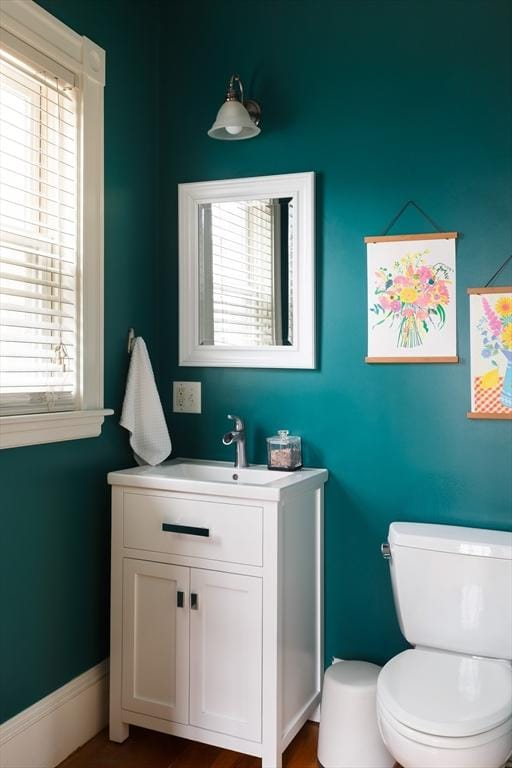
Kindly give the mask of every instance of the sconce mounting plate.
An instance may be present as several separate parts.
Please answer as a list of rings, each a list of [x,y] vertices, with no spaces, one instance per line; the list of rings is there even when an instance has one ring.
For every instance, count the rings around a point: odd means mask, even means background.
[[[251,99],[244,99],[243,104],[256,126],[258,126],[260,122],[261,116],[261,108],[257,102]]]

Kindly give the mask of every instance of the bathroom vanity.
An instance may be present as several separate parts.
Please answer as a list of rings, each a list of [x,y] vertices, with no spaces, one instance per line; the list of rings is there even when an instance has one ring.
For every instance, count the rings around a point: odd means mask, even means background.
[[[282,753],[307,719],[314,717],[319,701],[322,670],[322,572],[323,486],[327,479],[326,469],[304,469],[295,473],[274,472],[261,467],[235,469],[228,463],[176,460],[157,467],[140,467],[108,474],[112,490],[112,558],[110,692],[110,738],[116,742],[126,739],[132,724],[262,757],[263,768],[280,768]]]

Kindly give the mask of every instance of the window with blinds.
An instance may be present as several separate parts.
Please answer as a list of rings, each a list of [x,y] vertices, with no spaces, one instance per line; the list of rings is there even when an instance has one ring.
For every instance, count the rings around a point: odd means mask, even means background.
[[[273,200],[251,200],[200,205],[201,229],[206,236],[202,238],[203,250],[201,257],[203,264],[202,274],[207,282],[203,282],[200,308],[203,344],[236,346],[262,346],[274,344],[278,331],[276,324],[279,313],[275,305],[280,293],[276,289],[276,277],[274,263],[275,226],[274,205]]]
[[[79,313],[77,231],[78,189],[78,104],[76,88],[71,84],[1,49],[0,54],[0,415],[70,410],[79,407]]]

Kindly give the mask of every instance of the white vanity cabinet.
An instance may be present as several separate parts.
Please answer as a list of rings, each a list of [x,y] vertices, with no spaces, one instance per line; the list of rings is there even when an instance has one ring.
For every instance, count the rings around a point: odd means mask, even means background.
[[[322,545],[323,485],[328,476],[325,470],[307,470],[286,474],[251,468],[237,471],[225,463],[176,460],[156,468],[144,467],[109,474],[112,491],[112,575],[111,594],[110,737],[123,742],[133,724],[263,757],[263,768],[279,768],[284,748],[318,707],[322,667]],[[184,466],[190,468],[193,477],[185,476]]]

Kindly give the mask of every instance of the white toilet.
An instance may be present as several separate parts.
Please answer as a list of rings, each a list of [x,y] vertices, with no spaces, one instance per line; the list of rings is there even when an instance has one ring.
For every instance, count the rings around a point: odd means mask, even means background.
[[[382,737],[389,751],[403,768],[501,768],[512,753],[512,533],[451,526],[408,523],[391,523],[387,543],[382,546],[383,555],[389,559],[395,604],[401,631],[413,648],[391,659],[382,669],[377,684],[377,714]]]

